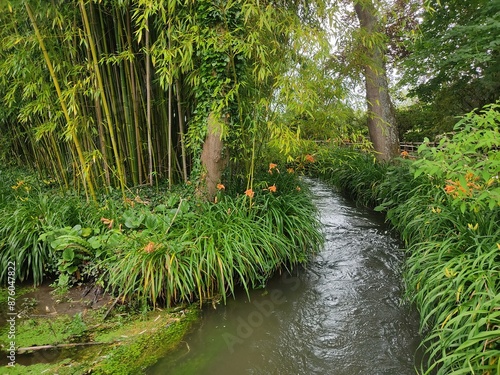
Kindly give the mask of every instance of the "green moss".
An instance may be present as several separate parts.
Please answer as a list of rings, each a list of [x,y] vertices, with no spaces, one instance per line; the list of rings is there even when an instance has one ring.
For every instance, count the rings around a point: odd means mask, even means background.
[[[35,374],[82,375],[90,373],[103,375],[110,374],[141,374],[143,370],[174,349],[189,329],[198,316],[198,309],[192,308],[173,311],[153,311],[146,314],[123,317],[119,314],[103,323],[101,311],[90,311],[84,316],[78,314],[73,317],[63,316],[51,319],[29,319],[19,324],[16,336],[16,346],[23,347],[46,345],[52,345],[77,341],[84,335],[86,341],[100,342],[105,344],[78,348],[75,356],[75,351],[68,351],[72,356],[56,363],[25,366],[17,364],[9,370],[9,374]]]
[[[41,374],[74,375],[81,375],[88,374],[88,370],[84,366],[84,365],[72,363],[71,359],[67,359],[55,364],[38,364],[27,366],[17,364],[13,367],[9,368],[8,375],[24,375]]]
[[[124,375],[141,373],[144,369],[153,364],[170,351],[176,347],[179,342],[189,329],[192,322],[198,317],[198,310],[193,309],[183,311],[182,318],[166,318],[159,315],[150,325],[140,324],[133,328],[136,329],[144,328],[151,330],[150,334],[139,334],[126,345],[117,346],[109,353],[109,357],[99,364],[95,369],[95,374],[103,374]],[[124,327],[125,333],[128,327]]]
[[[20,348],[45,345],[56,345],[61,343],[78,341],[79,337],[86,333],[87,327],[80,313],[72,317],[71,316],[63,315],[56,318],[33,318],[25,320],[17,319],[16,332],[16,346]],[[7,345],[7,335],[2,334],[0,341],[0,345]],[[2,332],[8,329],[8,327],[3,327]]]

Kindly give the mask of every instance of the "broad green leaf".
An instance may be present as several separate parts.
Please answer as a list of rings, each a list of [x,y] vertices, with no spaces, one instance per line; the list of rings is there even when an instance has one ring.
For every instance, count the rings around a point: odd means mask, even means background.
[[[66,261],[70,262],[71,260],[72,262],[75,257],[75,254],[73,249],[68,247],[68,248],[65,249],[62,254],[62,258]]]

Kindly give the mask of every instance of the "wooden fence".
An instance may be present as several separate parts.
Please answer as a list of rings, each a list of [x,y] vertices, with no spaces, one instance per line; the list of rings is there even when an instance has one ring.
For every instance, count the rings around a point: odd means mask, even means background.
[[[407,151],[405,152],[412,153],[416,153],[418,149],[419,146],[423,144],[423,142],[400,142],[400,152]],[[437,143],[438,142],[427,142],[426,144],[431,147],[436,147]]]
[[[405,152],[412,153],[416,153],[420,145],[421,145],[425,142],[400,142],[400,152],[407,151]],[[362,143],[348,142],[342,142],[343,145],[348,146],[354,146],[354,147],[363,145]],[[318,140],[313,141],[319,144],[329,144],[330,142],[328,141]],[[438,142],[427,142],[428,145],[432,147],[436,147],[437,143]]]

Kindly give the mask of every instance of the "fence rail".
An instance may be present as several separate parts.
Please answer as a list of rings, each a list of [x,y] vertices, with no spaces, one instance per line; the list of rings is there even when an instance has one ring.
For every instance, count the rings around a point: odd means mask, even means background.
[[[423,144],[425,142],[400,142],[400,152],[401,152],[405,151],[409,153],[413,153],[417,151],[419,146]],[[435,147],[437,146],[437,142],[426,142],[427,145],[431,147]]]
[[[416,153],[418,149],[418,147],[424,143],[425,142],[400,142],[400,152],[407,151],[405,152],[412,153]],[[364,145],[363,143],[353,142],[342,142],[342,145],[349,146],[360,146]],[[315,142],[319,144],[326,144],[330,143],[329,141],[321,140],[316,140],[313,142]],[[432,147],[436,147],[437,146],[437,142],[426,142],[426,144]]]

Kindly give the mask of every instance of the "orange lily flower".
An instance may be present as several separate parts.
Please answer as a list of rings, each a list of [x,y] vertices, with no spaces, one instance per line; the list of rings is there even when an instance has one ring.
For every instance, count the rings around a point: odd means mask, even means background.
[[[112,229],[114,222],[114,221],[112,218],[111,220],[103,217],[102,216],[101,221],[103,224],[108,226],[108,229]]]
[[[154,242],[149,242],[144,248],[144,250],[146,253],[150,253],[154,251],[155,249],[155,244]]]
[[[305,160],[311,163],[314,163],[315,161],[314,157],[312,155],[308,154],[305,156]]]
[[[444,189],[446,193],[450,194],[450,193],[454,192],[456,188],[455,187],[454,185],[446,185]]]
[[[245,191],[245,195],[246,195],[251,198],[255,197],[254,196],[254,191],[252,189],[248,189]]]
[[[271,175],[273,172],[271,171],[276,170],[279,174],[279,169],[277,168],[277,164],[273,163],[270,163],[269,165],[269,169],[268,171]]]

